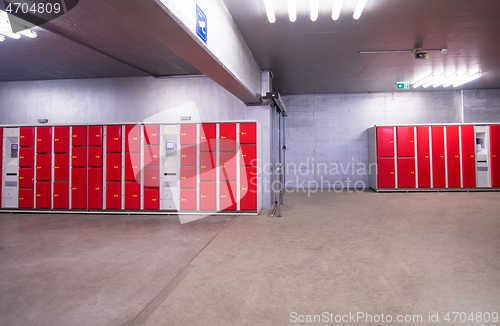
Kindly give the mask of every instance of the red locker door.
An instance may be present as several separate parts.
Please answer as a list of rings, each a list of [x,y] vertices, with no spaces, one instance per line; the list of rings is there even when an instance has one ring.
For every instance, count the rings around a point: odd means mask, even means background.
[[[57,181],[69,181],[69,154],[55,154],[54,157],[54,180]]]
[[[377,157],[394,157],[394,127],[377,127],[376,131],[377,143]]]
[[[220,210],[224,211],[231,210],[231,211],[236,210],[236,182],[220,182]]]
[[[200,180],[203,181],[216,181],[216,160],[215,153],[207,152],[203,153],[200,153]]]
[[[444,130],[443,126],[432,126],[432,155],[433,177],[433,188],[446,188],[446,170],[445,161],[444,138]]]
[[[446,129],[447,152],[448,172],[448,188],[460,188],[461,186],[460,154],[459,131],[459,126],[447,126]]]
[[[51,191],[51,183],[49,182],[37,182],[36,187],[36,208],[39,209],[50,209],[51,207],[51,200],[52,196]]]
[[[397,153],[398,157],[415,157],[414,142],[414,127],[397,127]]]
[[[21,188],[20,190],[19,188],[18,207],[21,208],[28,208],[33,209],[34,207],[34,189],[32,188]]]
[[[106,209],[116,210],[120,210],[121,208],[121,183],[119,182],[106,182]]]
[[[223,180],[228,181],[236,181],[236,153],[232,152],[228,152],[226,153],[220,153],[220,180],[223,181]]]
[[[140,125],[126,125],[125,128],[125,152],[140,152]]]
[[[106,127],[106,151],[110,153],[121,153],[122,139],[121,135],[122,131],[122,126],[120,125],[112,125]]]
[[[144,146],[144,166],[159,166],[159,146]]]
[[[152,188],[155,187],[159,187],[159,168],[155,167],[145,167],[144,170],[144,187],[148,187]]]
[[[159,189],[144,189],[144,209],[147,210],[159,210]]]
[[[72,146],[86,146],[87,144],[87,126],[73,126],[72,129]]]
[[[395,188],[395,162],[394,158],[378,158],[378,188]]]
[[[121,154],[107,154],[106,159],[106,180],[109,181],[121,181],[122,159],[122,158]]]
[[[38,127],[37,130],[37,153],[51,153],[52,151],[52,127]]]
[[[54,153],[69,153],[69,140],[70,138],[69,127],[54,127]]]
[[[33,188],[34,186],[34,169],[32,168],[20,168],[19,171],[19,187],[24,188]]]
[[[196,188],[196,168],[187,168],[183,167],[181,168],[180,169],[180,187],[183,188]]]
[[[257,169],[254,167],[241,167],[240,170],[240,211],[257,211]]]
[[[462,171],[463,187],[476,187],[475,162],[475,147],[474,130],[474,126],[470,125],[461,126],[462,148]]]
[[[202,124],[200,127],[200,152],[215,152],[216,150],[216,124]]]
[[[180,150],[181,157],[180,162],[181,160],[181,166],[196,166],[196,146],[192,145],[190,146],[181,146],[181,152]]]
[[[89,146],[102,146],[103,144],[103,126],[89,126]]]
[[[125,209],[132,210],[140,210],[140,183],[136,182],[126,182],[125,185]]]
[[[54,193],[53,208],[56,209],[68,209],[69,207],[69,183],[67,182],[55,182],[54,185]]]
[[[232,123],[223,123],[219,125],[219,132],[220,144],[219,142],[220,150],[221,152],[228,151],[236,151],[236,124]]]
[[[159,143],[159,125],[145,125],[144,128],[144,136],[145,144],[148,145],[158,145]]]
[[[71,191],[71,209],[87,209],[87,168],[72,168],[71,171],[72,182]]]
[[[51,181],[51,154],[38,154],[37,157],[36,176],[36,180],[39,181]]]
[[[183,145],[191,144],[195,144],[197,143],[196,138],[196,124],[181,124],[180,127],[180,144]]]
[[[140,181],[140,154],[138,153],[129,153],[125,154],[125,181]]]
[[[88,166],[91,167],[102,167],[103,165],[103,151],[102,147],[89,147],[88,150]]]
[[[257,140],[256,135],[257,137],[257,132],[256,123],[240,123],[240,144],[256,144]]]
[[[431,188],[430,157],[429,134],[429,126],[417,126],[417,145],[418,167],[418,182],[419,188]]]
[[[257,164],[257,150],[256,145],[241,145],[240,148],[241,155],[240,158],[240,165],[245,166],[256,166]]]
[[[72,150],[72,167],[86,167],[87,165],[87,147],[73,147]]]
[[[490,125],[490,135],[491,167],[492,183],[492,187],[500,187],[500,125]]]
[[[21,127],[20,130],[20,140],[19,145],[22,147],[27,147],[34,146],[35,134],[35,128],[33,127]]]
[[[29,148],[24,147],[26,148],[21,147],[19,150],[19,166],[22,167],[34,167],[34,149],[33,147]]]
[[[215,210],[217,209],[216,204],[217,206],[217,195],[216,182],[200,182],[200,210]]]
[[[96,209],[98,210],[103,209],[103,173],[102,168],[88,168],[88,209]]]
[[[180,189],[180,210],[196,210],[197,206],[197,202],[196,197],[197,196],[196,189]]]
[[[398,158],[398,188],[416,188],[415,167],[415,158]]]

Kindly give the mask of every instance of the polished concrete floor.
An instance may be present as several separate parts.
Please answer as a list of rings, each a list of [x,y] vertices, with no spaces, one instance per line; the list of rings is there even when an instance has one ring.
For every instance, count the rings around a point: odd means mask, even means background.
[[[295,192],[286,194],[281,218],[263,216],[253,217],[208,217],[182,226],[176,217],[0,215],[0,325],[333,325],[499,325],[499,322],[444,322],[446,312],[483,313],[500,313],[500,193],[324,193],[307,194]],[[376,316],[422,316],[422,322],[380,323],[344,318],[358,312]],[[343,318],[344,322],[293,323],[295,316],[319,315],[325,312]],[[428,323],[429,313],[439,318],[438,323]]]

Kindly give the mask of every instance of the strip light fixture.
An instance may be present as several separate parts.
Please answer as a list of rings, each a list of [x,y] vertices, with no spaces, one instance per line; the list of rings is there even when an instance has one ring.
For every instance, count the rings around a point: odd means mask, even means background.
[[[340,14],[342,6],[342,4],[343,0],[334,0],[334,4],[332,14],[332,19],[335,21],[339,19]]]
[[[433,79],[435,78],[434,74],[431,74],[420,81],[414,84],[413,83],[413,88],[417,88],[427,83]]]
[[[482,73],[478,72],[480,73],[472,74],[468,74],[466,78],[453,84],[453,87],[458,87],[464,84],[472,81],[481,77],[482,75]]]
[[[447,77],[445,76],[447,75],[441,75],[435,78],[433,78],[427,82],[422,85],[423,88],[428,88],[428,87],[433,85],[436,81],[439,81]]]
[[[426,77],[413,85],[413,88],[417,88],[421,86],[424,88],[430,87],[431,85],[435,88],[441,86],[445,88],[450,86],[457,87],[481,77],[483,73],[479,72],[471,74],[467,73],[459,75],[455,73],[451,75],[444,74],[437,77],[433,74]]]
[[[311,0],[310,3],[310,18],[312,22],[316,21],[318,17],[319,7],[319,0]]]
[[[448,81],[441,86],[445,87],[445,88],[450,86],[458,82],[460,82],[468,77],[468,75],[466,72],[465,74],[459,75],[455,78]]]
[[[367,0],[358,0],[356,7],[353,14],[353,18],[356,20],[358,20],[360,17],[365,7]]]
[[[297,17],[297,11],[296,4],[296,0],[287,0],[288,6],[288,13],[290,22],[295,22]]]
[[[274,23],[276,20],[274,9],[273,5],[272,0],[263,0],[266,13],[268,20],[270,23]]]
[[[449,75],[445,74],[445,78],[441,80],[434,81],[434,84],[432,86],[435,88],[445,84],[446,83],[455,79],[458,77],[458,74],[454,73],[456,74]]]

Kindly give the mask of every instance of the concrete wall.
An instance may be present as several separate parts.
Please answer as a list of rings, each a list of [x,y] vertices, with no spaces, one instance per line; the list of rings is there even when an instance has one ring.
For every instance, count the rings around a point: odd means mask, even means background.
[[[367,128],[377,125],[410,124],[451,123],[471,122],[500,122],[500,91],[496,90],[464,91],[463,109],[461,91],[387,93],[311,95],[301,95],[285,96],[284,99],[289,115],[286,119],[286,174],[287,187],[298,187],[313,188],[320,184],[326,187],[348,187],[368,185],[368,143]]]

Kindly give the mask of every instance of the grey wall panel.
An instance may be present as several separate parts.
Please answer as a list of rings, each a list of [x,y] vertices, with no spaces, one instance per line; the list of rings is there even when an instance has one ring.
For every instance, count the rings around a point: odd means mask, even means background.
[[[468,90],[464,91],[464,122],[468,123],[495,122],[500,122],[500,89],[495,89],[493,90]]]

